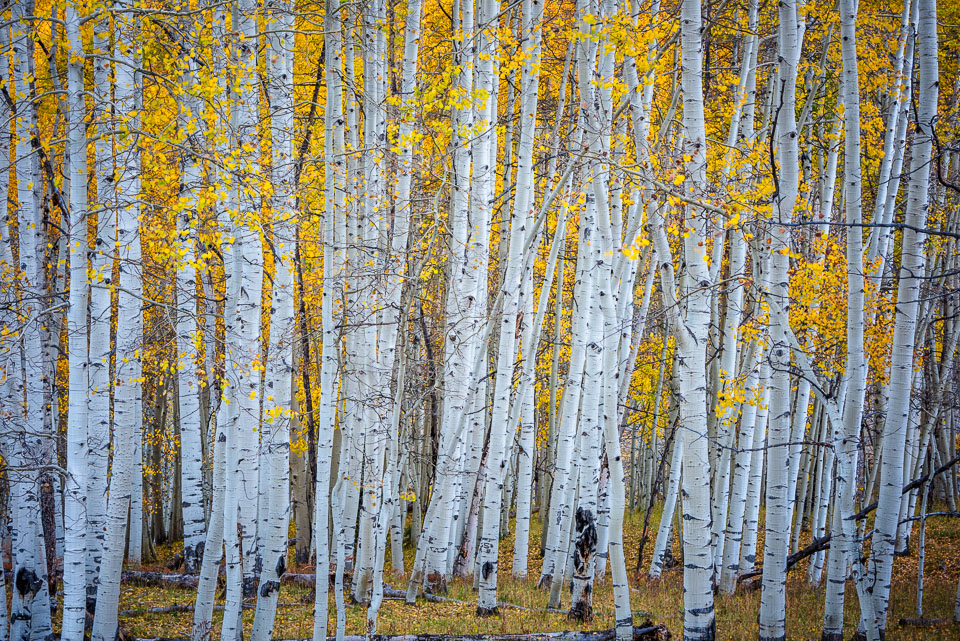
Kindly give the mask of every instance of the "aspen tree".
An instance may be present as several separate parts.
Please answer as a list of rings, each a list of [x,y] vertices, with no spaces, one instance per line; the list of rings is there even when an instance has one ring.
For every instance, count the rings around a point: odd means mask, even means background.
[[[68,639],[83,637],[86,618],[86,548],[87,519],[86,514],[87,472],[88,373],[87,330],[88,285],[87,272],[87,140],[85,131],[84,76],[84,55],[79,26],[80,17],[74,7],[68,5],[66,12],[66,28],[69,44],[67,73],[68,119],[70,225],[69,248],[70,289],[67,325],[68,337],[69,399],[67,422],[67,476],[64,480],[64,546],[63,569],[64,600],[61,636]]]
[[[204,502],[202,476],[202,445],[203,419],[201,405],[202,384],[200,374],[204,370],[199,349],[201,331],[197,302],[198,246],[197,231],[202,213],[198,196],[201,187],[203,167],[199,153],[203,116],[197,94],[199,87],[199,65],[195,56],[187,56],[181,79],[183,86],[183,105],[180,112],[181,125],[186,135],[185,150],[181,163],[181,194],[183,210],[177,215],[178,247],[177,285],[178,299],[176,326],[179,359],[178,386],[180,442],[181,500],[184,534],[184,571],[192,573],[200,570],[205,534]],[[202,26],[189,19],[182,27],[193,42]],[[213,345],[207,345],[206,350],[213,350]]]
[[[765,297],[778,300],[782,318],[773,317],[769,330],[771,344],[767,354],[771,364],[768,423],[765,534],[762,588],[759,618],[759,640],[764,641],[780,641],[786,637],[785,599],[786,593],[786,561],[789,544],[792,497],[788,494],[790,457],[790,398],[791,384],[789,372],[790,351],[783,333],[789,311],[789,256],[791,249],[790,227],[798,196],[800,175],[798,137],[796,118],[796,82],[804,29],[797,12],[797,3],[788,0],[779,4],[779,18],[777,46],[779,64],[776,91],[778,100],[772,134],[775,138],[780,171],[777,191],[774,197],[769,243],[763,251],[771,252],[765,269],[760,272]]]
[[[118,310],[116,325],[117,358],[114,399],[114,444],[107,509],[106,536],[97,589],[97,607],[91,637],[94,641],[112,641],[117,633],[121,574],[128,517],[133,495],[141,489],[134,487],[134,458],[141,435],[142,408],[141,404],[142,350],[141,282],[136,270],[141,258],[141,238],[139,229],[141,180],[140,175],[136,111],[140,89],[139,60],[135,56],[139,27],[138,18],[126,16],[117,27],[115,100],[119,114],[117,151],[114,161],[117,171],[113,206],[117,216],[116,251],[119,263]],[[130,533],[131,547],[135,544],[135,529],[131,522]],[[131,512],[131,521],[137,517]]]
[[[110,378],[112,310],[111,289],[116,239],[116,213],[113,207],[115,180],[112,152],[113,123],[108,99],[112,92],[109,44],[109,19],[99,19],[93,24],[93,75],[91,121],[94,127],[94,171],[97,181],[95,200],[96,218],[88,217],[95,243],[91,263],[89,354],[88,442],[87,515],[87,591],[95,594],[104,546],[106,528],[108,464],[111,436],[111,417],[110,406],[113,383]]]
[[[726,233],[729,243],[729,271],[721,339],[718,403],[721,409],[717,418],[718,444],[717,467],[714,471],[712,489],[714,516],[712,534],[715,567],[722,568],[726,526],[730,495],[728,491],[734,436],[734,411],[739,408],[733,401],[734,389],[737,383],[738,341],[739,326],[744,315],[743,302],[744,289],[739,281],[746,262],[746,241],[742,234],[731,228]],[[733,115],[731,116],[727,139],[727,152],[724,157],[723,177],[726,182],[732,177],[734,151],[745,127],[741,121],[752,76],[755,72],[758,43],[758,3],[754,1],[749,4],[748,33],[744,44]],[[722,239],[716,238],[714,248],[723,246]]]
[[[265,18],[272,28],[267,37],[267,91],[271,105],[272,179],[271,191],[273,274],[268,356],[261,427],[261,450],[266,454],[261,460],[267,467],[260,472],[267,485],[259,488],[260,495],[266,495],[266,513],[260,512],[257,519],[261,525],[262,558],[256,609],[251,639],[255,641],[272,639],[281,579],[286,570],[287,543],[290,514],[289,474],[290,468],[290,420],[293,407],[292,396],[294,321],[294,300],[292,266],[296,251],[293,221],[296,206],[293,128],[294,106],[293,101],[294,15],[292,2],[280,1],[267,3]]]
[[[456,79],[451,117],[452,134],[452,164],[450,215],[450,267],[451,283],[447,290],[443,380],[444,401],[441,421],[440,450],[446,449],[450,437],[450,428],[457,414],[467,412],[465,382],[460,373],[473,359],[473,350],[480,346],[467,338],[476,328],[467,319],[479,313],[471,309],[477,305],[476,279],[470,280],[466,255],[471,234],[468,225],[470,198],[471,155],[469,137],[474,124],[474,101],[472,97],[474,80],[473,63],[476,44],[474,0],[453,2],[456,19],[454,23]],[[425,532],[418,542],[418,555],[423,545],[426,552],[425,578],[431,591],[445,591],[446,559],[453,495],[453,477],[439,467],[435,476],[438,487],[431,499],[431,505],[436,501],[441,514],[434,524],[425,521]],[[417,575],[411,573],[411,587]]]
[[[19,350],[9,342],[11,337],[5,337],[0,343],[0,353],[3,357],[0,384],[0,406],[7,421],[8,430],[0,440],[0,453],[5,461],[13,462],[12,455],[18,446],[10,437],[12,433],[23,430],[21,377],[20,372]],[[5,198],[0,205],[0,255],[4,269],[15,269],[10,235],[8,203]],[[13,288],[2,288],[3,313],[0,321],[6,329],[16,322],[15,313],[17,291]],[[10,641],[10,629],[6,605],[7,593],[5,572],[0,572],[0,596],[4,605],[0,610],[0,640]],[[0,130],[0,159],[11,162],[11,136],[9,127]],[[0,48],[7,50],[10,42],[10,29],[3,25],[0,29]],[[7,194],[9,189],[9,172],[0,172],[0,193]],[[0,77],[6,78],[9,72],[8,57],[0,55]],[[12,107],[9,112],[4,111],[4,116],[11,117],[16,111]]]
[[[258,217],[261,206],[260,191],[257,182],[260,170],[257,123],[259,114],[259,76],[257,66],[257,50],[260,34],[258,22],[260,18],[259,4],[253,0],[241,0],[234,8],[235,30],[237,37],[233,50],[238,89],[236,99],[231,106],[236,139],[238,170],[233,177],[237,211],[235,226],[238,242],[242,248],[238,261],[240,270],[239,298],[236,304],[238,343],[237,369],[233,374],[238,379],[237,398],[239,416],[237,426],[237,458],[235,471],[228,470],[229,475],[238,474],[237,506],[238,510],[236,525],[228,520],[224,527],[239,530],[243,562],[244,584],[252,586],[256,582],[259,553],[257,506],[258,488],[258,436],[261,390],[260,382],[264,356],[261,328],[261,306],[263,277],[262,224]]]
[[[522,5],[521,26],[521,43],[526,50],[520,83],[520,131],[518,144],[515,207],[532,208],[535,202],[534,145],[539,89],[541,49],[541,26],[543,8],[541,0],[525,0]],[[531,378],[539,332],[534,326],[532,285],[527,287],[523,294],[524,301],[523,318],[536,334],[523,333],[521,370],[522,382],[513,401],[514,405],[519,404],[520,426],[520,470],[517,481],[517,521],[513,562],[513,575],[525,577],[528,552],[529,523],[533,461],[535,457],[534,446],[533,388]],[[532,284],[532,273],[528,271],[528,283]],[[551,288],[546,281],[543,287]],[[562,236],[559,226],[556,232]]]
[[[676,339],[679,365],[677,375],[680,385],[679,439],[683,448],[683,470],[682,479],[684,528],[682,534],[684,553],[684,638],[693,641],[710,641],[716,636],[712,586],[713,558],[710,537],[711,508],[708,446],[706,440],[707,416],[705,348],[710,321],[709,286],[710,276],[707,264],[708,213],[688,204],[685,209],[683,255],[688,272],[678,285],[675,278],[672,256],[661,219],[651,223],[660,264],[663,302],[670,315],[670,324]],[[683,91],[683,147],[686,178],[696,194],[697,187],[706,185],[706,139],[703,100],[701,7],[699,0],[685,0],[681,6],[680,35],[682,53],[681,80]],[[685,317],[681,317],[677,301],[685,298]]]
[[[324,117],[324,149],[327,160],[324,189],[324,218],[323,222],[324,282],[321,311],[322,348],[320,372],[321,395],[318,410],[319,438],[314,513],[314,542],[317,554],[313,636],[314,641],[324,641],[327,636],[327,621],[330,561],[328,508],[321,499],[330,493],[331,457],[333,452],[337,390],[337,372],[339,356],[338,333],[334,322],[335,296],[339,295],[342,307],[343,296],[339,261],[335,258],[337,240],[335,220],[341,214],[345,192],[345,177],[343,122],[343,93],[341,85],[341,18],[339,4],[334,0],[327,0],[324,13],[326,57],[325,76],[327,84],[326,105]],[[337,576],[342,577],[340,562],[339,528],[335,527],[334,534],[337,551]],[[340,506],[333,506],[334,513]]]
[[[890,379],[888,390],[889,400],[883,432],[884,454],[882,458],[880,488],[872,550],[875,571],[873,595],[877,632],[882,637],[885,633],[894,552],[900,509],[905,437],[909,427],[910,396],[913,373],[915,331],[920,297],[920,285],[925,273],[925,245],[916,230],[926,226],[930,172],[939,89],[938,42],[936,29],[937,13],[936,3],[930,0],[917,0],[919,7],[919,20],[917,28],[918,88],[916,127],[911,153],[911,163],[899,271]],[[852,14],[848,21],[855,20],[855,11],[852,7],[847,10]]]
[[[220,564],[223,557],[224,523],[225,512],[224,505],[226,482],[226,436],[221,425],[215,422],[216,428],[214,437],[211,517],[208,523],[204,544],[195,603],[191,641],[209,641],[212,629],[212,618]]]
[[[221,637],[232,641],[238,636],[244,584],[240,531],[237,526],[239,505],[240,477],[251,472],[239,468],[240,390],[238,370],[243,366],[238,335],[240,331],[239,304],[242,276],[242,258],[244,251],[242,224],[231,219],[238,202],[236,180],[225,167],[217,172],[217,181],[223,188],[217,204],[218,225],[221,233],[220,247],[224,273],[224,376],[222,398],[217,417],[217,425],[225,434],[224,449],[225,471],[223,537],[226,582]],[[217,150],[223,155],[228,154],[228,146],[235,136],[235,110],[232,103],[236,98],[227,70],[232,54],[226,31],[226,7],[215,7],[214,14],[212,57],[220,95],[217,140]],[[233,159],[232,167],[236,167],[242,159]]]
[[[14,401],[10,410],[12,426],[11,443],[5,450],[12,468],[9,493],[12,505],[12,556],[13,570],[10,637],[15,641],[44,637],[50,630],[49,599],[39,496],[40,491],[38,467],[43,463],[45,429],[35,424],[43,414],[42,332],[38,324],[44,298],[40,296],[43,274],[40,262],[45,242],[39,204],[40,176],[36,155],[31,151],[31,138],[38,134],[36,105],[33,101],[34,51],[31,22],[35,5],[28,1],[14,4],[11,18],[9,43],[11,80],[7,89],[13,98],[12,112],[16,157],[17,237],[20,261],[18,296],[28,300],[18,300],[17,311],[27,319],[19,331],[20,349],[7,369]]]
[[[762,347],[757,347],[755,356],[749,359],[749,373],[744,386],[748,397],[741,413],[738,445],[733,470],[734,477],[732,486],[721,560],[719,587],[724,594],[732,594],[735,590],[741,550],[741,543],[744,532],[744,519],[747,501],[747,490],[753,456],[754,435],[757,427],[758,406],[762,400],[759,371],[756,363],[764,357]]]

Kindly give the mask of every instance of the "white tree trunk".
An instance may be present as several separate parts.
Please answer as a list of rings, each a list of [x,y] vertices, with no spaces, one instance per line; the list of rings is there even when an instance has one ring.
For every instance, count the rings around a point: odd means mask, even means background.
[[[712,641],[715,637],[713,586],[714,569],[711,542],[711,508],[710,465],[707,438],[707,390],[705,353],[710,321],[710,303],[708,289],[710,275],[706,260],[708,227],[706,217],[693,206],[687,206],[683,225],[692,230],[684,238],[683,257],[688,271],[679,289],[675,281],[671,255],[661,219],[655,223],[655,241],[659,257],[664,306],[670,309],[670,324],[677,341],[679,396],[679,437],[683,444],[682,503],[684,525],[682,534],[684,555],[684,639],[691,641]],[[701,8],[699,0],[683,0],[680,35],[682,52],[681,81],[683,92],[683,150],[687,183],[693,186],[693,195],[706,184],[707,157],[702,75],[702,51]],[[685,300],[684,318],[677,306],[677,300]]]
[[[142,410],[141,403],[141,356],[142,328],[140,282],[136,269],[141,257],[139,225],[140,172],[138,147],[135,139],[128,138],[126,149],[117,149],[117,169],[115,210],[117,214],[117,232],[116,251],[119,261],[118,314],[116,328],[116,365],[114,401],[114,444],[107,512],[106,536],[97,590],[97,605],[91,637],[92,641],[113,641],[117,633],[120,581],[131,497],[140,489],[133,487],[134,458],[141,433]],[[131,129],[136,129],[136,121],[132,114],[138,103],[139,79],[135,71],[139,62],[133,55],[139,31],[136,19],[130,19],[118,26],[118,36],[115,98],[120,118],[126,118]],[[135,542],[131,539],[131,551]]]
[[[236,144],[243,152],[239,161],[239,172],[234,177],[238,218],[235,227],[241,255],[240,260],[240,286],[236,312],[239,322],[236,368],[232,373],[238,382],[236,398],[239,406],[236,470],[227,473],[239,475],[237,497],[237,522],[225,522],[225,528],[239,530],[241,550],[243,557],[243,578],[246,585],[255,585],[259,563],[258,518],[259,438],[262,354],[261,309],[263,274],[262,234],[259,219],[262,208],[259,189],[250,182],[258,179],[260,170],[258,133],[260,81],[257,65],[257,44],[259,37],[259,5],[253,0],[242,0],[236,7],[235,30],[244,36],[234,46],[238,90],[237,101],[232,105]]]
[[[451,233],[448,271],[452,277],[445,304],[446,330],[447,336],[444,344],[443,401],[439,443],[441,451],[447,447],[457,415],[467,411],[466,380],[461,374],[473,361],[473,350],[481,347],[469,338],[477,329],[474,324],[485,311],[478,310],[477,278],[471,274],[467,263],[468,241],[471,235],[468,227],[471,171],[470,142],[474,123],[473,100],[462,99],[464,105],[452,110],[453,143],[451,164],[453,168],[449,222]],[[431,504],[437,503],[438,517],[433,521],[425,521],[423,534],[418,542],[418,555],[425,554],[426,586],[435,591],[445,591],[445,577],[447,573],[447,551],[454,496],[454,479],[444,466],[438,466]],[[456,15],[459,19],[459,32],[463,37],[455,43],[460,69],[456,82],[456,91],[462,97],[472,95],[474,82],[472,68],[476,44],[474,30],[474,0],[463,0]],[[487,242],[485,227],[480,241],[486,248]],[[411,587],[419,579],[415,571],[411,576]]]
[[[293,408],[292,387],[295,329],[292,267],[297,248],[293,219],[296,213],[294,153],[293,92],[294,24],[293,2],[278,0],[267,4],[267,18],[272,27],[267,37],[267,90],[272,111],[272,210],[274,271],[270,315],[268,358],[261,427],[261,449],[265,454],[261,462],[267,465],[261,473],[267,484],[258,488],[261,496],[266,496],[266,513],[260,512],[258,518],[261,527],[262,561],[256,609],[251,637],[252,641],[268,641],[272,639],[281,579],[286,570],[287,542],[290,517],[290,495],[289,491],[290,419]]]
[[[757,354],[748,362],[749,373],[744,386],[748,397],[746,404],[742,405],[738,445],[734,466],[734,474],[726,525],[721,562],[719,588],[725,594],[733,594],[736,587],[744,525],[744,517],[746,508],[748,481],[750,476],[753,453],[754,434],[757,426],[758,407],[763,397],[756,360],[762,358],[762,347],[756,346]]]
[[[757,412],[749,474],[743,526],[743,535],[740,552],[739,567],[741,573],[753,570],[755,566],[757,543],[757,536],[759,529],[759,511],[765,461],[769,390],[768,383],[770,374],[769,365],[765,359],[760,368],[760,405]]]
[[[96,205],[99,209],[96,219],[88,219],[88,225],[96,224],[93,235],[96,240],[91,262],[89,366],[88,433],[87,437],[89,470],[87,486],[87,589],[89,594],[95,594],[103,553],[106,528],[108,461],[111,437],[111,416],[110,405],[112,382],[110,378],[112,313],[111,290],[116,234],[116,213],[113,206],[114,182],[111,131],[113,127],[109,99],[112,93],[109,58],[101,57],[108,53],[107,27],[98,23],[94,29],[93,48],[98,57],[93,60],[93,107],[92,120],[100,134],[95,141],[95,171],[97,182]]]
[[[874,561],[873,597],[877,631],[881,638],[885,631],[894,553],[902,493],[905,436],[909,428],[911,387],[914,365],[914,347],[921,283],[925,273],[924,238],[915,230],[926,226],[930,169],[938,98],[938,45],[936,28],[937,14],[936,3],[930,0],[918,0],[920,7],[918,29],[918,52],[919,64],[916,132],[911,152],[911,166],[903,233],[895,318],[887,413],[884,423],[879,495],[871,557]],[[845,0],[842,25],[856,21],[855,4]],[[852,90],[847,93],[857,100],[856,92]]]
[[[325,72],[327,85],[324,125],[324,147],[328,165],[325,174],[324,217],[323,223],[324,281],[321,310],[322,351],[320,369],[320,401],[317,409],[318,437],[313,536],[316,553],[316,574],[313,635],[314,641],[326,641],[327,632],[330,555],[329,507],[323,499],[329,497],[337,396],[337,371],[339,356],[339,335],[334,322],[335,297],[342,292],[339,267],[343,261],[335,259],[336,224],[338,209],[342,207],[345,187],[345,165],[342,154],[344,147],[343,127],[339,126],[343,119],[342,88],[340,81],[342,39],[340,35],[341,27],[340,6],[335,0],[327,0],[325,10],[325,42],[327,61]],[[339,542],[339,528],[335,528],[337,554],[341,554]],[[338,581],[342,581],[342,569],[338,562]]]
[[[214,419],[215,434],[213,452],[213,461],[212,502],[209,521],[205,538],[195,605],[191,641],[209,641],[212,628],[212,617],[220,563],[223,557],[224,499],[226,480],[226,434]]]
[[[194,573],[199,570],[203,549],[205,530],[202,479],[202,422],[200,395],[202,390],[199,374],[203,367],[202,356],[198,347],[202,339],[196,306],[197,271],[193,264],[196,259],[196,242],[192,226],[197,223],[198,209],[194,191],[201,176],[199,157],[189,153],[184,159],[182,187],[185,192],[184,210],[178,215],[179,253],[182,264],[177,267],[178,306],[176,326],[179,357],[178,389],[180,429],[180,480],[184,535],[184,572]]]
[[[85,125],[83,48],[80,33],[79,16],[73,6],[66,8],[67,31],[70,53],[67,71],[69,108],[68,117],[70,227],[69,248],[70,288],[67,324],[68,338],[68,372],[69,400],[67,422],[67,476],[64,481],[63,611],[61,637],[65,639],[83,638],[86,615],[86,565],[87,421],[88,363],[87,340],[88,285],[87,276],[87,141]]]
[[[759,640],[764,641],[782,641],[786,635],[785,601],[786,595],[786,566],[792,517],[789,490],[791,409],[790,405],[791,383],[789,372],[790,352],[785,333],[790,307],[789,276],[790,226],[799,191],[800,166],[796,113],[796,79],[803,36],[803,25],[799,22],[796,2],[787,0],[779,5],[778,47],[779,66],[777,85],[779,93],[779,106],[774,127],[780,170],[779,191],[775,199],[766,274],[760,273],[765,296],[777,300],[782,318],[772,318],[769,329],[771,345],[767,355],[771,365],[768,419],[765,536],[761,602],[759,616]]]
[[[43,257],[46,253],[47,241],[41,208],[41,177],[38,158],[32,147],[32,139],[39,134],[35,83],[33,1],[27,0],[13,5],[10,47],[12,70],[8,92],[17,98],[13,114],[16,139],[17,221],[21,286],[17,290],[17,310],[20,316],[13,327],[23,325],[17,338],[21,345],[20,353],[14,357],[16,372],[14,386],[18,406],[12,413],[16,415],[13,432],[15,444],[10,448],[12,467],[24,468],[12,475],[10,491],[14,513],[13,598],[11,603],[12,637],[16,640],[41,639],[50,633],[50,611],[44,539],[40,510],[40,467],[49,463],[51,427],[48,421],[45,375],[46,365],[42,317],[47,303]],[[17,578],[25,579],[17,585]]]
[[[204,373],[203,352],[215,351],[212,344],[204,345],[197,301],[199,271],[195,264],[198,257],[197,232],[202,212],[198,195],[203,178],[203,167],[199,153],[200,126],[203,121],[202,107],[196,94],[199,90],[199,65],[193,57],[188,57],[186,71],[180,76],[185,88],[179,123],[186,137],[184,154],[181,163],[181,209],[177,215],[178,246],[176,331],[179,366],[178,384],[180,447],[180,483],[184,538],[183,565],[185,572],[194,573],[200,571],[206,529],[205,524],[202,457],[203,451],[202,437],[205,419],[201,411],[201,394],[211,372]],[[186,20],[184,27],[187,34],[194,27],[193,20]]]
[[[675,435],[671,457],[670,470],[670,475],[667,481],[663,510],[651,560],[651,565],[647,575],[651,578],[659,579],[662,573],[671,532],[680,488],[683,456],[683,440]]]

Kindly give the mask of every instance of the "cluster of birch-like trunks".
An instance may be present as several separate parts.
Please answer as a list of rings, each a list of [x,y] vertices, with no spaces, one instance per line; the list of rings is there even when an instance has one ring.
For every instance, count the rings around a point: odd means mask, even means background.
[[[740,2],[731,116],[718,126],[726,144],[708,144],[704,94],[704,42],[712,28],[699,1],[577,0],[555,104],[542,94],[544,1],[456,0],[443,3],[452,40],[449,156],[440,182],[419,172],[422,0],[319,4],[307,12],[292,0],[148,4],[118,0],[82,7],[70,1],[41,15],[34,0],[14,0],[2,6],[0,78],[5,81],[0,152],[12,170],[0,172],[4,274],[0,452],[5,476],[9,610],[0,607],[0,639],[46,639],[53,630],[52,586],[62,579],[61,639],[111,641],[117,636],[122,566],[152,556],[158,539],[183,537],[183,571],[195,576],[194,640],[210,638],[219,575],[225,584],[221,639],[240,639],[243,600],[255,600],[254,641],[271,638],[292,538],[297,563],[315,563],[314,639],[326,639],[332,588],[338,638],[344,638],[348,594],[367,608],[366,632],[373,635],[385,593],[385,559],[407,582],[405,599],[444,592],[450,577],[473,577],[479,616],[498,612],[498,575],[528,576],[528,559],[543,557],[538,583],[577,620],[591,618],[594,586],[611,569],[617,641],[634,637],[627,569],[637,551],[623,549],[624,512],[664,505],[644,572],[660,577],[679,538],[684,591],[682,639],[715,638],[714,591],[732,593],[743,575],[761,577],[759,639],[786,639],[786,575],[799,558],[808,558],[806,581],[826,585],[823,639],[842,638],[845,585],[856,583],[862,632],[872,641],[886,630],[894,556],[923,530],[930,499],[956,513],[957,349],[957,150],[939,148],[937,0],[903,2],[893,84],[876,96],[884,125],[879,175],[862,182],[856,0],[806,7],[790,0],[763,14],[758,0]],[[159,86],[175,95],[176,222],[168,248],[175,253],[175,297],[150,293],[141,242],[152,195],[142,187],[147,96]],[[791,329],[791,254],[822,234],[845,244],[848,288],[842,375],[809,357],[827,337]],[[875,322],[865,297],[867,279],[896,292],[888,383],[869,387],[864,328]],[[42,143],[37,65],[42,24],[63,56],[47,53],[62,135],[60,158]],[[298,35],[309,24],[324,44],[309,111],[294,101]],[[635,53],[619,53],[602,29],[623,13],[629,22],[680,27]],[[662,334],[659,373],[643,412],[631,392],[640,348],[654,331]],[[168,379],[145,380],[143,360],[152,340],[171,340],[178,356]],[[301,253],[323,258],[319,316],[308,317]],[[443,287],[429,315],[423,309],[429,246],[441,246]],[[146,41],[159,38],[178,62],[166,76],[144,62]],[[839,13],[839,32],[813,43],[804,30],[819,10]],[[306,207],[301,178],[306,164],[322,165],[322,198]],[[504,27],[516,34],[520,62],[504,75],[498,65]],[[149,424],[176,431],[173,461],[143,435]],[[724,193],[774,183],[771,197],[730,207]],[[159,338],[145,334],[145,309],[163,308],[168,331]],[[742,152],[768,145],[767,168],[744,166]],[[812,149],[800,133],[829,129],[836,144]],[[499,566],[501,538],[513,532],[512,567]],[[801,57],[821,59],[797,90]],[[320,222],[310,246],[300,233],[305,218]],[[528,549],[535,518],[541,526],[541,551]],[[674,73],[656,73],[664,54],[678,62]],[[841,64],[828,69],[829,47],[840,47]],[[412,566],[404,567],[403,544],[416,548]],[[670,163],[683,180],[658,175]]]

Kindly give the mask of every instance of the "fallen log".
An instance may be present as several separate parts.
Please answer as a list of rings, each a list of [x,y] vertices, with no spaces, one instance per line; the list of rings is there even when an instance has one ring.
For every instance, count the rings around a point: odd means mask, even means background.
[[[496,607],[525,611],[548,612],[552,613],[567,614],[567,610],[551,608],[530,608],[506,602],[498,602]],[[476,602],[469,602],[448,597],[444,597],[425,592],[418,595],[428,601],[439,603],[453,603],[462,605],[475,606]],[[385,584],[384,591],[385,598],[406,598],[406,592],[404,591],[395,589]]]
[[[123,610],[118,613],[119,617],[137,616],[147,614],[158,614],[175,613],[190,612],[194,611],[195,606],[191,604],[177,604],[174,605],[136,610]],[[215,604],[214,609],[218,609],[222,610],[224,606]]]
[[[141,585],[188,589],[194,589],[198,587],[199,575],[193,574],[172,573],[128,570],[123,572],[121,578],[121,582],[136,583]],[[315,584],[315,574],[296,574],[286,573],[281,578],[281,582],[285,584],[313,588]]]
[[[171,573],[144,571],[135,571],[129,570],[122,572],[121,578],[121,582],[137,583],[143,585],[153,586],[172,587],[187,589],[194,589],[198,587],[199,575],[191,574]]]
[[[161,614],[191,612],[195,610],[194,604],[177,604],[175,605],[134,610],[124,610],[119,612],[118,616],[123,617],[138,616],[148,614]],[[252,602],[245,602],[241,605],[243,609],[255,609],[256,604]],[[278,603],[276,607],[296,607],[300,605],[296,603]],[[226,607],[223,605],[213,605],[214,611],[221,611]]]
[[[948,622],[944,619],[938,618],[901,618],[898,623],[902,626],[932,627],[945,624]]]
[[[348,635],[343,637],[343,641],[614,641],[616,637],[616,629],[591,632],[571,631],[544,633],[473,635],[439,635],[435,634],[381,635]],[[633,627],[633,641],[667,641],[671,637],[665,625]],[[138,641],[189,641],[185,638],[169,637],[157,637],[149,639],[141,639]],[[309,639],[286,640],[289,641],[312,641]],[[337,637],[328,637],[328,641],[334,641]]]
[[[282,576],[281,581],[287,583],[307,588],[315,588],[315,574],[293,574],[287,573]],[[425,592],[418,595],[426,601],[440,603],[452,603],[464,605],[475,605],[475,602],[469,602]],[[566,614],[567,610],[548,608],[544,609],[527,607],[505,602],[498,602],[498,607],[526,611],[549,612]],[[406,592],[394,588],[388,584],[384,584],[383,594],[385,599],[406,599]]]
[[[284,573],[281,578],[281,583],[311,589],[315,588],[316,582],[316,574],[310,574]]]

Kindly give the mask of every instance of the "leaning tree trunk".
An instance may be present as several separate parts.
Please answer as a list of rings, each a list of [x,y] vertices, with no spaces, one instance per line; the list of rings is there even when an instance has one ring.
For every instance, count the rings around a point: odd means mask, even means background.
[[[520,88],[521,118],[518,151],[517,190],[515,201],[529,208],[534,200],[534,144],[539,86],[539,67],[541,52],[541,23],[543,10],[542,3],[525,0],[522,7],[522,40],[529,52],[524,58]],[[531,326],[530,336],[524,332],[522,374],[523,378],[514,403],[520,403],[520,445],[517,481],[517,515],[513,561],[513,575],[526,578],[533,469],[535,458],[534,387],[531,380],[532,368],[527,367],[535,362],[540,329]],[[526,323],[533,324],[533,287],[528,285],[525,295],[523,316]],[[563,232],[558,228],[556,233],[562,236]],[[546,281],[542,287],[551,288]]]

